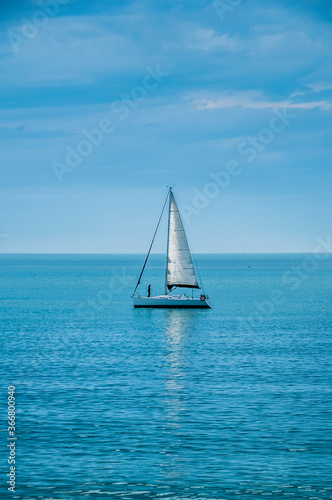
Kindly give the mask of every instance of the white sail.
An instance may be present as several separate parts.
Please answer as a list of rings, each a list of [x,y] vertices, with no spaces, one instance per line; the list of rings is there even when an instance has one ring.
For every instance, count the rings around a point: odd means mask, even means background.
[[[179,211],[172,191],[170,191],[170,203],[169,224],[168,245],[167,260],[166,283],[167,287],[169,290],[173,287],[178,287],[199,288],[191,255]]]

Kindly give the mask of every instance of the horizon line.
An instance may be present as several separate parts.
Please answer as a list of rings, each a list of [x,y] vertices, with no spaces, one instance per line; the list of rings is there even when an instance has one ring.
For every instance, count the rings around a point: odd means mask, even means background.
[[[0,256],[19,255],[57,255],[61,256],[76,255],[124,255],[132,256],[137,255],[146,255],[146,253],[138,252],[140,253],[103,253],[99,252],[95,253],[59,252],[52,253],[48,252],[17,252],[1,253],[0,251]],[[190,252],[194,255],[275,255],[292,254],[296,255],[307,254],[311,254],[314,252],[302,251],[285,251],[283,252],[278,251],[274,252]],[[161,256],[165,253],[152,253],[149,255],[156,255]]]

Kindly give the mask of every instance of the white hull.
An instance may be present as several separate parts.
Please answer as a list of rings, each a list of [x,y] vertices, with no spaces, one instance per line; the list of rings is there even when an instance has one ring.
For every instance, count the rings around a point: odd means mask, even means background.
[[[202,300],[199,298],[191,298],[184,295],[160,295],[162,296],[148,297],[133,296],[133,303],[135,308],[206,308],[210,308],[210,306],[207,299]]]

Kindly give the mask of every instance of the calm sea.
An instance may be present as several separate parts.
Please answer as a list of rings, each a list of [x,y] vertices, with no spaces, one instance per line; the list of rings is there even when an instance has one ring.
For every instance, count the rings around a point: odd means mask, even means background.
[[[200,255],[196,257],[205,291],[211,298],[212,310],[134,310],[130,299],[144,256],[66,255],[0,256],[1,354],[1,475],[0,498],[37,499],[226,499],[256,499],[263,498],[332,499],[331,468],[331,392],[332,256],[322,261],[309,255]],[[6,414],[8,385],[14,385],[17,410],[16,447],[16,493],[7,492],[9,450]],[[163,291],[165,258],[153,255],[142,288],[143,294],[149,282],[155,295]]]

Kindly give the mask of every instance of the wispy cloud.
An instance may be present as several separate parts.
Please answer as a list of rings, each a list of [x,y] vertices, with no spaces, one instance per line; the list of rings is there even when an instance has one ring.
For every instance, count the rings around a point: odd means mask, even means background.
[[[239,107],[246,109],[271,109],[276,108],[309,109],[319,108],[323,110],[329,110],[332,106],[332,102],[327,100],[315,101],[295,101],[291,99],[281,100],[268,100],[262,91],[250,90],[248,91],[238,92],[226,91],[212,94],[205,96],[203,92],[185,97],[192,100],[196,109],[215,109]]]
[[[307,87],[311,89],[313,91],[318,93],[319,92],[328,90],[332,90],[332,82],[313,82],[315,83],[308,84]]]
[[[212,52],[216,50],[220,51],[231,51],[231,52],[241,49],[241,41],[227,34],[223,34],[219,35],[214,29],[208,29],[196,24],[191,24],[187,23],[180,26],[177,35],[173,41],[166,44],[167,48],[172,48],[184,50],[203,52]]]
[[[51,24],[18,53],[14,56],[7,55],[3,61],[6,66],[6,78],[1,80],[0,86],[23,87],[51,87],[72,86],[91,84],[108,75],[128,70],[128,63],[134,68],[141,68],[143,56],[141,48],[131,37],[119,32],[116,19],[111,16],[97,17],[68,16],[66,17],[53,19]],[[5,52],[7,42],[1,42],[0,51]],[[146,65],[150,60],[146,58]],[[129,22],[133,22],[132,17]]]

